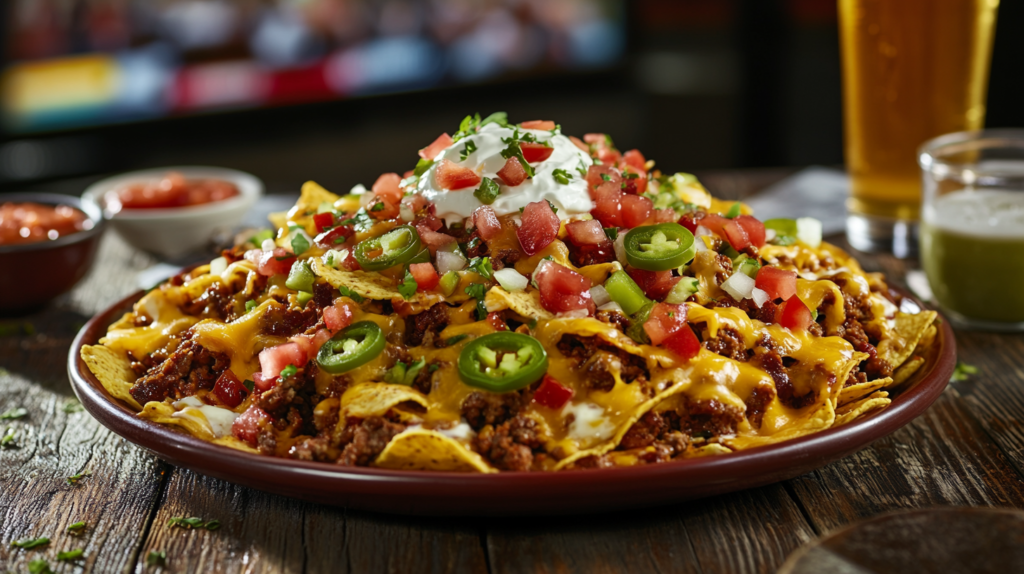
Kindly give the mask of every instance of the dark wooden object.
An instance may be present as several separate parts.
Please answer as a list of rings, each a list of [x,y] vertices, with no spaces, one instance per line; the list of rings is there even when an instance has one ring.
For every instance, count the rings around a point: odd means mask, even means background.
[[[104,238],[97,266],[88,279],[45,311],[21,320],[0,320],[0,332],[31,323],[33,334],[0,335],[0,413],[19,406],[28,409],[27,417],[0,423],[0,433],[14,427],[16,448],[0,449],[0,571],[25,572],[33,559],[45,558],[57,572],[491,572],[772,573],[799,545],[856,520],[892,510],[941,506],[1024,507],[1024,336],[957,332],[961,359],[980,368],[968,382],[954,383],[923,417],[864,451],[789,482],[675,506],[582,517],[497,519],[408,518],[347,511],[270,495],[172,467],[106,430],[84,412],[67,412],[74,404],[64,365],[71,338],[88,317],[136,289],[135,275],[154,262],[111,234]],[[790,174],[791,169],[704,174],[702,180],[719,197],[744,197]],[[907,263],[889,256],[858,254],[866,269],[886,271],[892,283],[902,286]],[[169,518],[193,516],[221,521],[216,531],[168,528]],[[51,539],[50,545],[28,551],[10,547],[11,541],[43,536]],[[65,565],[54,560],[58,551],[83,548],[85,558]],[[151,551],[167,552],[166,568],[146,566]],[[65,526],[81,520],[88,522],[83,534],[66,534]],[[65,479],[86,469],[91,474],[70,486]]]

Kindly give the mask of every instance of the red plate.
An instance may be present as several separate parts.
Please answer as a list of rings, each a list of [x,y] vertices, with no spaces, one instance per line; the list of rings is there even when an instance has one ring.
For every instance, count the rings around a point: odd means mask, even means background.
[[[78,334],[70,350],[68,367],[73,389],[88,412],[108,428],[172,464],[252,488],[318,503],[392,513],[430,515],[531,515],[597,512],[673,503],[765,485],[802,475],[864,448],[876,440],[894,432],[925,411],[942,393],[955,367],[955,338],[947,320],[939,323],[935,354],[908,388],[899,393],[888,407],[849,424],[796,439],[730,454],[634,467],[548,473],[507,472],[488,475],[425,471],[403,471],[347,467],[255,455],[211,444],[137,417],[133,411],[110,396],[80,358],[81,346],[96,344],[108,327],[142,296],[141,292],[125,299],[90,320]]]

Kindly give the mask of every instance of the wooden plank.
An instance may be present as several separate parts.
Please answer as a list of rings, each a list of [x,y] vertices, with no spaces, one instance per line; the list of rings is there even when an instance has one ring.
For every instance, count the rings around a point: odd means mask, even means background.
[[[348,572],[438,572],[487,572],[486,562],[478,531],[459,520],[395,517],[357,513],[268,494],[181,469],[174,469],[146,541],[138,557],[136,569],[144,569],[149,552],[162,551],[167,553],[167,572],[245,572],[249,573]],[[221,522],[217,531],[187,530],[166,525],[172,517],[194,517]]]
[[[664,573],[668,572],[697,573],[703,572],[772,573],[790,552],[813,536],[813,532],[790,497],[780,485],[766,487],[662,508],[627,511],[608,515],[504,519],[491,521],[487,539],[492,572],[503,574],[532,572],[545,573]]]
[[[790,481],[789,485],[819,532],[825,532],[858,519],[897,509],[950,505],[1001,506],[1024,507],[1024,481],[976,421],[972,418],[955,389],[949,388],[926,413],[898,432],[877,442],[871,447],[817,471]]]
[[[12,571],[26,571],[29,560],[47,558],[55,568],[57,552],[83,548],[86,558],[78,563],[90,571],[111,572],[123,571],[132,563],[160,489],[164,464],[105,429],[85,412],[64,412],[71,394],[64,366],[72,328],[69,322],[61,332],[55,324],[36,320],[37,336],[0,339],[0,353],[4,367],[0,375],[0,413],[19,406],[29,410],[26,418],[0,423],[0,431],[9,426],[15,429],[17,448],[0,449],[0,565]],[[39,537],[51,538],[49,546],[27,551],[9,547],[11,541]],[[76,537],[65,532],[67,525],[86,520],[88,528]],[[67,484],[66,478],[86,470],[92,474],[73,485]]]

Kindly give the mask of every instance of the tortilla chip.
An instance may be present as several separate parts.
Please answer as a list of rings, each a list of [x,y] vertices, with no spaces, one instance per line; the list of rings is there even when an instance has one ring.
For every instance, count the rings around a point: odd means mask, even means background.
[[[345,415],[363,418],[382,415],[392,408],[404,402],[413,402],[425,408],[427,407],[427,401],[423,394],[408,386],[374,382],[372,383],[360,383],[352,386],[341,396],[341,406]],[[340,420],[338,424],[344,424]]]
[[[485,305],[488,312],[492,312],[509,309],[525,318],[538,319],[554,319],[554,314],[544,309],[540,302],[538,290],[509,292],[498,286],[488,290],[485,299]]]
[[[934,323],[928,327],[928,328],[922,336],[917,347],[919,353],[922,354],[931,348],[935,341],[937,334],[937,327]]]
[[[668,182],[671,187],[671,189],[680,200],[707,209],[711,209],[713,198],[703,185],[692,174],[684,173],[676,173],[669,177]],[[660,187],[658,191],[663,191]]]
[[[150,401],[137,415],[141,418],[157,423],[171,426],[184,431],[189,434],[204,441],[246,452],[258,453],[257,449],[251,447],[246,443],[229,434],[216,439],[208,426],[192,418],[171,416],[178,411],[170,403]]]
[[[306,181],[301,188],[300,196],[296,204],[289,213],[291,214],[306,213],[311,211],[315,213],[322,203],[328,203],[332,204],[338,200],[340,196],[328,191],[314,181]]]
[[[318,258],[311,258],[312,269],[317,276],[322,277],[335,288],[344,287],[366,298],[376,300],[396,300],[405,301],[393,279],[375,272],[341,270],[332,268],[326,265]],[[419,305],[425,308],[443,300],[442,296],[437,293],[417,292],[412,298],[406,301],[409,305]]]
[[[808,415],[799,417],[803,420],[802,424],[794,423],[786,429],[774,434],[765,436],[740,436],[724,439],[723,443],[734,450],[742,450],[759,446],[772,444],[818,432],[833,426],[836,416],[836,411],[831,400],[824,400]]]
[[[843,406],[860,399],[876,391],[887,387],[893,384],[893,378],[883,378],[856,384],[843,388],[840,392],[837,409]]]
[[[850,422],[869,412],[888,406],[891,402],[886,391],[877,391],[867,397],[841,407],[837,413],[833,426],[840,426]]]
[[[733,450],[721,444],[715,443],[711,443],[687,449],[687,450],[684,454],[684,458],[694,458],[727,454],[734,452]]]
[[[609,275],[617,271],[622,270],[622,265],[618,262],[610,262],[590,265],[579,268],[574,268],[578,273],[591,280],[592,284],[597,285],[601,285],[605,282]]]
[[[102,345],[87,346],[81,348],[81,357],[109,394],[116,399],[121,400],[133,409],[137,411],[143,407],[129,393],[137,377],[126,356]]]
[[[925,362],[924,358],[920,356],[914,356],[908,360],[895,371],[892,378],[893,382],[892,386],[897,386],[901,385],[911,378]]]
[[[903,364],[911,355],[927,329],[933,322],[938,313],[932,311],[922,311],[921,313],[913,314],[897,313],[894,319],[895,326],[891,337],[880,341],[877,347],[879,357],[895,367]]]
[[[398,470],[424,470],[464,472],[494,473],[498,471],[487,464],[481,456],[458,441],[433,430],[415,428],[396,435],[387,445],[374,462],[374,466]]]

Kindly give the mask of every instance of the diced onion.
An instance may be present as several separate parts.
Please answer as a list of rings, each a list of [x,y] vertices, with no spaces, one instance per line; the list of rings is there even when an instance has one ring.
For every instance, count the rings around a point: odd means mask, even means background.
[[[494,276],[503,289],[509,292],[523,290],[527,287],[529,280],[513,268],[507,267],[494,272]]]
[[[411,222],[415,219],[415,215],[413,211],[411,206],[403,202],[400,206],[400,215],[401,219],[405,222]]]
[[[759,309],[771,298],[766,291],[755,287],[752,291],[751,297]]]
[[[368,190],[367,190],[363,184],[357,184],[350,189],[349,193],[353,195],[359,195],[366,194]]]
[[[711,251],[702,237],[700,236],[695,238],[694,244],[696,253],[702,253],[700,252]]]
[[[272,239],[265,239],[260,246],[263,251],[273,251],[276,247],[276,242]]]
[[[813,248],[819,247],[822,239],[822,223],[816,219],[808,217],[796,219],[797,229],[797,238],[804,243]]]
[[[590,291],[591,296],[596,306],[600,307],[611,301],[611,298],[607,291],[603,285],[598,285],[591,288]]]
[[[209,275],[221,275],[227,268],[228,263],[225,257],[217,257],[210,262]]]
[[[755,280],[740,272],[735,272],[726,281],[722,283],[721,288],[727,292],[731,296],[738,301],[751,297],[755,284]]]
[[[624,265],[628,264],[628,260],[626,256],[626,251],[624,245],[624,241],[626,233],[620,230],[613,245],[617,260]]]
[[[599,306],[598,309],[602,311],[606,311],[617,312],[621,313],[625,315],[625,313],[621,306],[617,302],[611,301]]]
[[[448,251],[443,251],[438,249],[436,253],[436,262],[439,274],[443,275],[450,271],[457,271],[463,269],[467,263],[466,259],[459,253]]]
[[[777,237],[777,233],[776,230],[772,229],[766,229],[765,234],[765,242],[769,242],[773,240]]]
[[[698,225],[694,233],[695,237],[710,236],[714,235],[712,231],[704,226]]]

